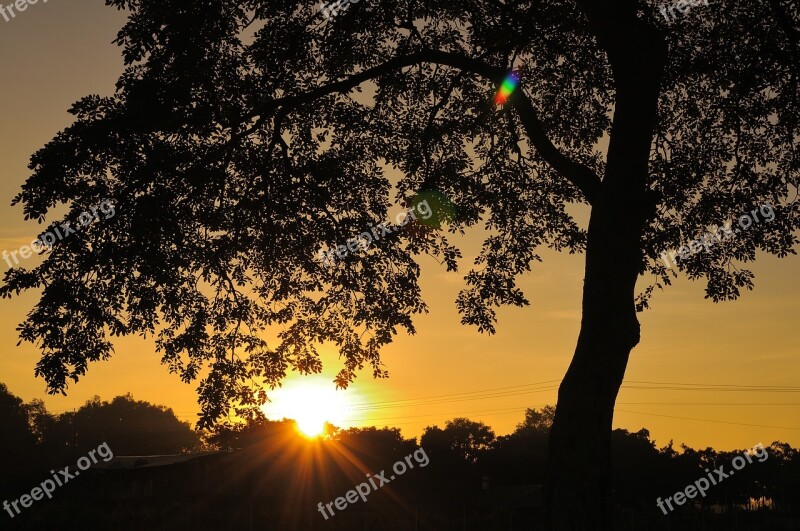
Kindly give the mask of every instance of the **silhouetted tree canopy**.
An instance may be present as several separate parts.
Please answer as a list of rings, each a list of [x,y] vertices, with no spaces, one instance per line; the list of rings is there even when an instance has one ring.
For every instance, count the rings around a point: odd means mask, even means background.
[[[397,428],[387,428],[368,427],[364,428],[351,428],[337,432],[332,438],[340,442],[347,447],[360,448],[362,453],[370,456],[371,460],[378,461],[382,455],[384,462],[389,459],[386,454],[393,456],[403,456],[409,454],[416,448],[415,439],[406,439],[401,434],[401,430]]]
[[[538,432],[548,432],[552,425],[555,415],[555,407],[548,405],[539,410],[532,408],[525,409],[525,418],[523,422],[517,425],[515,433],[531,431]]]
[[[106,442],[116,455],[142,455],[173,454],[197,448],[201,438],[191,427],[189,423],[180,421],[170,408],[136,400],[129,394],[115,397],[112,401],[103,401],[96,396],[79,409],[55,415],[48,412],[42,400],[34,400],[24,405],[22,400],[8,392],[7,387],[0,383],[0,423],[8,435],[0,440],[10,446],[3,448],[10,453],[42,451],[38,455],[45,456],[50,461],[71,460]]]
[[[14,395],[10,392],[5,384],[0,383],[0,425],[4,427],[5,436],[0,439],[3,444],[2,450],[4,454],[9,453],[13,450],[18,451],[31,447],[37,442],[31,426],[29,422],[28,412],[21,398]]]
[[[74,453],[80,455],[104,442],[108,443],[115,455],[146,455],[175,454],[197,447],[200,438],[191,428],[189,423],[180,421],[169,408],[135,400],[131,395],[116,396],[111,402],[103,401],[96,396],[75,412],[67,412],[60,415],[52,429],[52,436],[69,441]]]
[[[289,440],[295,440],[299,437],[295,421],[287,419],[279,421],[273,421],[262,417],[250,419],[245,422],[230,422],[220,423],[214,426],[212,431],[207,435],[208,442],[224,450],[228,450],[260,444],[268,444],[280,446],[287,445]]]
[[[443,454],[449,453],[468,463],[475,463],[484,452],[488,451],[495,438],[495,434],[490,427],[481,422],[472,421],[466,418],[456,418],[446,422],[444,430],[434,426],[427,427],[422,434],[420,443],[424,448],[429,448],[432,453],[443,450]]]
[[[57,422],[57,417],[48,412],[43,401],[39,399],[34,399],[29,403],[25,404],[26,411],[28,416],[29,424],[33,433],[37,443],[41,444],[50,437],[52,431],[55,427]]]
[[[69,464],[105,442],[115,455],[143,455],[174,454],[200,448],[200,435],[191,429],[190,424],[177,419],[171,409],[141,401],[135,401],[131,395],[119,396],[108,402],[95,397],[76,411],[52,415],[41,400],[35,399],[26,404],[18,397],[10,393],[5,384],[0,383],[0,425],[2,432],[0,439],[0,453],[5,459],[0,476],[0,493],[11,493],[34,480],[40,482],[49,469]]]
[[[0,435],[0,453],[3,457],[4,462],[2,466],[3,472],[0,476],[0,492],[15,485],[24,474],[31,461],[38,456],[36,449],[36,436],[29,421],[27,410],[21,399],[10,392],[5,384],[0,383],[0,427],[2,431]]]

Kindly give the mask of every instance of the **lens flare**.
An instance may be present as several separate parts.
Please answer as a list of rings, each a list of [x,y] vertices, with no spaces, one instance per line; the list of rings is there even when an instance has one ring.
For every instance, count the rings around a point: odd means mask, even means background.
[[[495,97],[495,104],[505,104],[508,99],[517,87],[519,82],[519,74],[516,72],[510,72],[501,85]]]

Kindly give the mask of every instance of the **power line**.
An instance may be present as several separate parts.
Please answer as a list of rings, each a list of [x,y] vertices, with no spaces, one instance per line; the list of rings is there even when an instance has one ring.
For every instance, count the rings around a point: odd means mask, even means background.
[[[392,417],[367,418],[363,419],[352,419],[352,422],[370,422],[388,420],[409,418],[432,417],[451,417],[461,415],[506,412],[520,412],[522,408],[520,407],[514,407],[512,408],[506,408],[482,410],[456,413],[445,413],[427,414]],[[522,407],[526,408],[531,408],[542,407],[545,405],[530,405]]]
[[[407,399],[402,399],[389,401],[353,404],[352,407],[381,404],[388,404],[411,401],[432,399],[449,397],[479,393],[485,393],[518,388],[545,385],[561,381],[559,380],[550,380],[541,382],[502,387],[482,390],[457,393],[442,395],[438,395],[427,397],[423,397]]]
[[[800,403],[690,403],[668,402],[618,402],[617,405],[659,405],[682,406],[728,406],[747,407],[754,406],[758,407],[763,406],[800,406]]]
[[[441,418],[443,422],[461,415],[466,415],[471,413],[465,413],[445,415],[442,415],[433,419],[427,422],[435,422]],[[513,410],[507,411],[502,410],[492,414],[494,415],[519,414],[520,411],[519,408],[513,408]],[[393,427],[420,423],[420,421],[409,421],[405,422],[392,422],[391,427]],[[376,420],[383,420],[381,419],[373,419]],[[355,422],[360,422],[358,421],[352,421]]]
[[[713,386],[716,387],[722,387],[763,388],[761,387],[778,388],[796,390],[800,389],[798,386],[789,386],[771,385],[767,386],[763,385],[728,384],[718,384],[696,383],[670,382],[660,382],[644,381],[626,380],[630,383],[643,384],[668,385],[700,386],[709,387]]]
[[[551,384],[559,380],[541,382],[450,394],[389,401],[358,403],[349,408],[355,411],[360,411],[424,406],[428,405],[515,396],[556,390],[558,386]],[[647,390],[713,392],[767,392],[790,393],[800,392],[800,387],[788,386],[765,386],[722,384],[659,382],[630,381],[622,385],[622,389]]]
[[[350,407],[354,411],[365,411],[427,406],[436,404],[480,400],[529,394],[557,389],[556,380],[539,382],[456,393],[388,401],[357,403]],[[621,388],[636,390],[661,391],[718,392],[767,392],[790,393],[800,392],[800,387],[774,385],[730,384],[644,381],[628,380]],[[351,421],[361,423],[400,419],[427,418],[453,418],[454,416],[476,414],[501,414],[519,412],[531,407],[542,407],[537,405],[520,406],[522,407],[481,410],[457,413],[443,413],[355,419]],[[733,407],[800,406],[800,403],[706,403],[698,402],[686,403],[664,402],[621,402],[616,405],[655,405]],[[746,426],[796,430],[800,428],[729,422],[631,411],[618,409],[614,411],[703,422],[721,423]],[[404,422],[392,424],[415,424],[418,422]]]
[[[351,422],[371,422],[387,420],[411,418],[432,417],[440,418],[444,419],[462,415],[485,413],[500,414],[522,412],[520,407],[508,408],[484,410],[456,413],[444,413],[390,417],[362,419],[352,419]],[[618,409],[614,412],[621,412],[651,416],[680,419],[701,422],[717,423],[742,426],[794,430],[800,430],[800,427],[791,427],[766,425],[702,419],[688,417],[658,414]],[[416,424],[419,422],[406,422],[402,423],[392,423],[397,425],[404,424]],[[543,405],[530,405],[524,407],[529,408],[543,407]],[[732,405],[742,405],[740,404],[729,404]],[[751,404],[754,405],[762,405],[760,404]]]
[[[616,409],[615,411],[652,416],[696,421],[703,422],[727,424],[753,427],[772,428],[779,429],[796,430],[800,430],[800,427],[771,426],[769,425],[752,424],[733,422],[704,419],[699,419],[679,416],[675,416],[640,412]]]
[[[473,414],[486,413],[501,411],[522,411],[533,408],[540,408],[545,406],[555,404],[528,404],[510,408],[506,408],[481,410],[457,413],[442,413],[430,414],[410,415],[390,417],[367,418],[351,419],[355,422],[368,422],[380,420],[387,420],[407,418],[431,417]],[[753,403],[749,404],[737,403],[684,403],[662,402],[620,402],[616,405],[659,405],[682,406],[726,406],[741,407],[782,406],[800,406],[800,403]],[[617,408],[616,411],[622,411]]]
[[[526,390],[517,392],[498,393],[473,396],[466,396],[462,398],[454,398],[443,400],[432,400],[425,402],[410,402],[405,404],[365,406],[350,409],[357,411],[364,411],[386,409],[395,409],[403,407],[415,407],[447,403],[481,400],[524,395],[542,392],[553,391],[557,388],[552,386],[543,388]]]
[[[711,391],[718,392],[751,392],[774,393],[800,393],[800,388],[794,389],[778,389],[765,387],[763,388],[739,388],[707,387],[685,387],[675,386],[667,387],[632,385],[623,385],[622,389],[653,390],[676,391],[695,391],[706,392]]]

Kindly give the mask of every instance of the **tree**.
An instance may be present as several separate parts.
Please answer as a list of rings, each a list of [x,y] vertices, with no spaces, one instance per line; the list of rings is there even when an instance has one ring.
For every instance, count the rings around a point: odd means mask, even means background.
[[[425,429],[420,441],[422,447],[429,448],[433,454],[437,448],[453,454],[461,461],[468,463],[476,463],[481,456],[489,450],[495,439],[495,435],[492,429],[484,423],[474,421],[464,418],[456,418],[446,422],[444,430],[434,426],[430,426]]]
[[[55,416],[47,411],[46,407],[43,401],[39,399],[34,399],[29,403],[25,404],[31,431],[33,433],[37,443],[40,444],[48,438],[57,421]]]
[[[0,493],[7,493],[13,491],[27,474],[38,455],[36,448],[36,436],[31,427],[26,407],[21,399],[10,392],[5,384],[0,383],[0,425],[3,429],[3,434],[0,438],[0,455],[4,456],[3,474],[0,480]]]
[[[365,428],[351,428],[340,431],[330,438],[335,442],[330,447],[338,449],[339,456],[347,456],[351,459],[355,458],[363,467],[369,470],[379,470],[389,464],[402,460],[407,456],[412,454],[417,448],[416,439],[405,439],[398,428],[386,428],[367,427]]]
[[[192,449],[199,444],[199,435],[191,429],[189,423],[179,421],[170,408],[134,400],[131,394],[116,397],[111,401],[102,401],[96,396],[76,411],[61,414],[48,431],[44,443],[48,448],[48,453],[61,461],[76,458],[103,443],[107,443],[115,455],[142,455],[175,454]]]
[[[211,432],[207,437],[207,443],[223,450],[232,450],[260,444],[269,447],[282,447],[295,445],[304,438],[299,434],[296,421],[291,419],[284,419],[277,421],[270,420],[261,415],[260,418],[249,419],[245,422],[235,421],[228,421],[216,424]],[[324,433],[324,438],[335,438],[340,432],[338,428],[326,422]]]
[[[522,423],[518,424],[515,433],[530,431],[539,432],[549,432],[552,426],[555,416],[555,406],[547,405],[540,410],[533,408],[527,408],[525,412],[525,418]]]
[[[653,2],[630,0],[388,1],[359,3],[326,23],[310,2],[249,0],[106,0],[131,15],[117,37],[127,66],[112,97],[87,96],[71,107],[76,121],[31,158],[32,174],[15,200],[24,204],[26,216],[43,222],[53,206],[67,204],[69,221],[106,199],[115,205],[116,216],[83,226],[79,233],[54,242],[41,266],[7,272],[1,295],[41,288],[40,300],[21,327],[20,336],[43,350],[36,371],[56,393],[83,376],[89,363],[109,358],[114,335],[156,334],[163,362],[186,382],[204,374],[198,388],[203,427],[211,425],[233,407],[241,412],[258,406],[291,368],[307,374],[321,370],[316,344],[330,340],[346,360],[336,383],[345,387],[365,365],[378,377],[387,376],[378,352],[401,329],[413,334],[413,316],[427,311],[418,286],[419,254],[431,254],[452,272],[461,255],[446,235],[482,225],[489,233],[457,303],[463,322],[493,334],[498,306],[529,304],[514,281],[540,259],[538,248],[586,253],[582,322],[573,360],[561,385],[551,433],[546,498],[548,529],[611,529],[611,432],[614,404],[631,351],[640,340],[637,311],[648,307],[649,296],[681,273],[707,282],[706,295],[716,301],[733,299],[752,286],[752,273],[741,266],[761,251],[782,257],[793,252],[799,212],[791,198],[798,185],[798,8],[786,0],[726,3],[724,10],[698,9],[669,24]],[[457,207],[454,215],[436,214],[449,224],[413,222],[407,230],[380,226],[392,201],[415,208],[430,194],[440,194]],[[776,215],[722,241],[686,244],[717,225],[767,204]],[[499,110],[491,101],[496,88],[511,69],[519,74],[519,86]],[[356,252],[340,244],[371,231],[377,237]],[[576,203],[591,210],[585,231],[569,212]],[[346,250],[328,265],[316,257],[327,246]],[[269,346],[258,331],[281,326],[278,342]],[[679,248],[681,258],[670,268],[658,257]]]
[[[653,502],[665,492],[672,492],[673,484],[665,482],[665,475],[659,465],[665,460],[655,447],[655,443],[651,441],[649,431],[643,428],[638,432],[632,432],[622,429],[615,429],[612,433],[613,479],[614,484],[615,504],[621,505],[635,506],[641,500],[645,500],[648,508],[652,508]],[[680,488],[680,484],[674,488]]]
[[[556,407],[548,405],[541,409],[531,408],[526,409],[524,420],[517,425],[514,433],[497,437],[493,444],[493,448],[488,457],[489,462],[486,467],[488,473],[492,475],[490,479],[492,483],[511,485],[521,485],[540,484],[544,482],[548,449],[548,439]]]

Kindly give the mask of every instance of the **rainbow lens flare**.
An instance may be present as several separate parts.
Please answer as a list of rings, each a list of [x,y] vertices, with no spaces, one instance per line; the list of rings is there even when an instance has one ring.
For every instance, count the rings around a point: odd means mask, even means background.
[[[508,99],[517,87],[519,82],[519,74],[516,72],[510,72],[501,85],[495,97],[495,104],[505,104]]]

